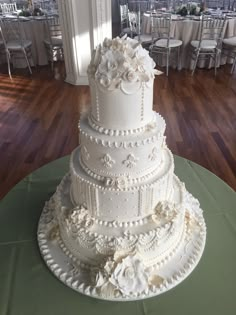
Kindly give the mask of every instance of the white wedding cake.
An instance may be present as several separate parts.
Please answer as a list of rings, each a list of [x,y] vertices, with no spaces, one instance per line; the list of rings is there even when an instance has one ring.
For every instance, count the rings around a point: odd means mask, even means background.
[[[187,277],[197,264],[202,254],[205,244],[206,228],[198,200],[193,197],[174,173],[174,164],[173,155],[167,147],[164,134],[166,125],[164,119],[152,109],[153,103],[153,83],[156,72],[154,62],[137,41],[127,38],[106,39],[95,51],[88,69],[91,95],[91,107],[80,119],[79,128],[80,146],[71,154],[70,171],[63,179],[56,192],[45,206],[39,223],[38,234],[39,247],[44,258],[49,267],[60,280],[77,291],[97,298],[115,300],[136,300],[156,295],[173,287]]]

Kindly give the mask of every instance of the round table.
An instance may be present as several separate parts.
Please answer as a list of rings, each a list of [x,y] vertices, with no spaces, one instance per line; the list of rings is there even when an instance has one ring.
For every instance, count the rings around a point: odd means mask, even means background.
[[[203,256],[198,265],[188,278],[172,290],[153,298],[134,302],[111,302],[93,299],[78,293],[69,288],[55,278],[44,262],[40,255],[36,238],[38,221],[45,202],[50,198],[62,178],[69,171],[69,157],[65,157],[50,163],[29,175],[15,186],[0,203],[0,315],[40,315],[109,314],[116,315],[121,314],[150,315],[154,314],[169,315],[197,315],[201,314],[218,315],[234,315],[236,308],[236,211],[236,193],[227,185],[213,174],[200,166],[188,160],[175,156],[175,172],[186,185],[187,189],[200,201],[207,227],[207,241]]]

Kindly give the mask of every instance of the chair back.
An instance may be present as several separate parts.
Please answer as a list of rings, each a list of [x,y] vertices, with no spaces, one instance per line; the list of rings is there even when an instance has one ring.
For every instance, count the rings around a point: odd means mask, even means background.
[[[232,1],[232,2],[230,6],[230,10],[235,11],[236,11],[236,0]]]
[[[0,4],[1,10],[3,15],[15,12],[17,12],[17,7],[16,3],[2,3],[4,4]]]
[[[157,11],[163,9],[163,8],[168,9],[169,9],[170,3],[170,1],[168,0],[158,0],[150,3],[152,3],[152,7],[153,9],[151,10]]]
[[[139,41],[142,33],[142,29],[143,15],[146,12],[154,12],[156,8],[155,3],[157,2],[155,1],[129,1],[128,4],[128,9],[129,25],[131,32],[131,37],[133,33],[139,37]]]
[[[150,4],[153,2],[151,1],[130,1],[129,0],[128,5],[130,11],[139,12],[141,13],[141,15],[145,12],[149,10],[150,10]]]
[[[206,0],[206,3],[205,3],[207,7],[207,8],[211,8],[215,9],[220,8],[224,8],[224,4],[225,0]]]
[[[21,30],[19,17],[17,15],[17,17],[13,19],[11,18],[4,18],[0,19],[1,27],[1,31],[4,45],[5,45],[10,41],[14,41],[16,40],[21,43],[22,48],[23,46],[23,40]]]
[[[201,46],[201,42],[204,40],[215,40],[217,43],[217,47],[220,48],[222,43],[223,37],[223,31],[225,26],[226,20],[226,15],[212,16],[203,15],[202,18],[200,32],[200,36],[199,47]]]
[[[169,47],[170,34],[171,24],[171,14],[165,13],[161,13],[163,14],[152,14],[151,17],[151,21],[152,35],[153,39],[166,39],[167,41],[167,47]]]
[[[120,13],[120,20],[121,28],[121,32],[125,29],[129,27],[129,21],[128,10],[129,12],[128,8],[128,4],[126,3],[122,4],[119,5]]]
[[[6,43],[4,35],[2,28],[2,22],[0,18],[0,43],[3,43],[4,47],[6,47]]]
[[[49,0],[45,0],[43,1],[39,1],[39,5],[42,10],[50,10],[51,9],[51,5]]]
[[[46,15],[47,27],[47,33],[48,39],[52,46],[52,39],[55,38],[60,38],[62,37],[62,33],[60,23],[59,16],[57,15]]]
[[[133,37],[133,34],[140,36],[141,34],[141,25],[140,16],[139,12],[131,11],[128,12],[129,21],[129,25],[131,33],[131,37]]]

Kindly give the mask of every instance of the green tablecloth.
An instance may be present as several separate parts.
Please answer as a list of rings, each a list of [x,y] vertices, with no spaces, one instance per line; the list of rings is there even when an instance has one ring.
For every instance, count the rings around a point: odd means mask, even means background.
[[[175,288],[157,297],[135,302],[112,302],[97,300],[81,295],[66,286],[53,276],[41,258],[36,239],[37,224],[45,202],[52,195],[64,174],[68,171],[69,158],[65,157],[43,167],[28,176],[12,189],[6,197],[0,202],[0,315],[73,315],[78,314],[147,315],[196,315],[236,315],[236,193],[217,177],[205,169],[194,163],[179,157],[175,157],[176,173],[186,184],[187,189],[200,200],[207,226],[207,240],[205,250],[199,264],[190,276]]]

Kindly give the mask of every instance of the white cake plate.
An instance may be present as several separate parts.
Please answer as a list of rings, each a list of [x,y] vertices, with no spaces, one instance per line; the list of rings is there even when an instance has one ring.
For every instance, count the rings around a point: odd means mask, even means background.
[[[187,232],[187,221],[186,221],[183,241],[176,251],[173,252],[171,259],[166,261],[162,261],[148,270],[157,280],[155,285],[148,286],[146,290],[138,294],[134,292],[131,296],[118,295],[117,297],[105,296],[101,296],[98,288],[91,286],[91,270],[79,262],[67,249],[61,240],[59,235],[57,219],[55,215],[55,210],[45,207],[41,215],[38,228],[38,241],[41,254],[49,268],[59,280],[71,288],[81,293],[91,297],[105,300],[120,301],[127,301],[138,300],[152,297],[163,293],[181,283],[194,269],[198,263],[202,255],[205,246],[206,234],[206,228],[204,219],[201,213],[198,213],[197,220],[197,224],[192,226]],[[51,232],[55,226],[55,235],[51,238]],[[158,278],[162,280],[158,284]]]

